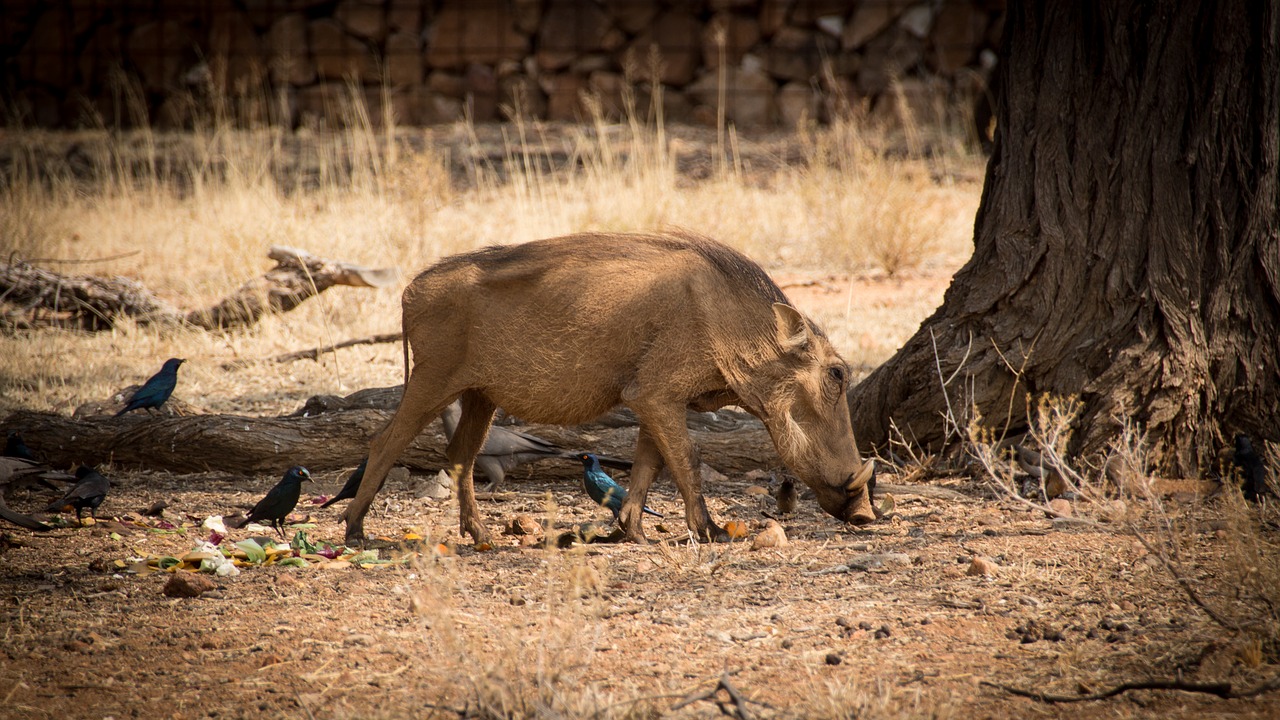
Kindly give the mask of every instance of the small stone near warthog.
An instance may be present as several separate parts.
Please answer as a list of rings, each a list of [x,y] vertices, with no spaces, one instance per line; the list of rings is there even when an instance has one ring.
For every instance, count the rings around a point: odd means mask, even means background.
[[[873,633],[873,637],[876,639],[885,639],[891,637],[891,631],[888,625],[883,625]]]
[[[858,627],[864,631],[868,631],[872,630],[873,626],[870,622],[864,620],[858,623]]]
[[[415,496],[419,498],[428,498],[434,500],[443,500],[449,498],[452,494],[453,481],[445,470],[440,470],[435,477],[429,479],[421,484],[415,492]]]
[[[1061,498],[1055,498],[1048,503],[1048,508],[1052,517],[1073,517],[1073,512],[1072,507],[1070,502]]]
[[[836,620],[837,626],[845,628],[852,628],[856,626],[856,624],[851,618],[845,617],[841,617]]]
[[[996,575],[998,570],[996,564],[989,559],[982,557],[974,557],[971,562],[966,574],[970,576],[977,576],[990,577]]]
[[[834,653],[827,653],[823,661],[828,665],[832,665],[833,666],[841,664],[842,658],[838,654]]]
[[[204,593],[216,589],[216,584],[212,579],[205,575],[182,572],[178,572],[172,575],[163,587],[163,594],[169,597],[184,598],[191,598],[198,597]]]
[[[542,527],[531,515],[521,513],[515,516],[510,519],[504,532],[509,535],[538,535],[542,533]]]
[[[760,532],[752,541],[752,550],[787,546],[788,542],[785,531],[781,525],[775,520],[769,520],[765,529]]]

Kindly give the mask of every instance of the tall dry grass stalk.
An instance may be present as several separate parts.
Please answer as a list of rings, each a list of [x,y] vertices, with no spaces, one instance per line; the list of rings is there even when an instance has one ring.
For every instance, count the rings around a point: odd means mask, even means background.
[[[15,131],[0,139],[8,164],[0,181],[0,251],[74,274],[124,275],[139,281],[176,306],[191,309],[214,302],[271,266],[265,251],[277,243],[368,266],[397,266],[407,278],[442,256],[491,244],[512,243],[580,231],[651,231],[676,225],[719,238],[772,268],[902,275],[933,262],[953,267],[966,256],[978,189],[928,183],[927,174],[877,156],[853,120],[805,133],[806,163],[752,176],[737,156],[738,137],[730,125],[722,137],[735,158],[707,180],[692,180],[677,171],[678,154],[700,147],[672,137],[661,113],[661,84],[645,81],[660,71],[651,58],[648,70],[629,70],[623,123],[608,122],[596,102],[590,123],[569,129],[531,120],[517,107],[499,139],[466,123],[428,130],[397,129],[373,119],[392,117],[386,95],[377,114],[354,85],[338,100],[339,127],[308,125],[295,132],[278,124],[269,110],[239,112],[244,100],[204,103],[189,133],[115,129],[120,118],[96,118],[97,128],[69,133]],[[399,381],[399,350],[388,346],[348,351],[358,361],[257,365],[252,372],[223,372],[220,365],[399,328],[399,297],[395,289],[372,291],[335,289],[284,316],[268,318],[250,330],[223,335],[129,327],[92,336],[45,332],[0,336],[0,410],[20,407],[67,411],[148,376],[167,355],[184,356],[183,391],[197,387],[211,411],[275,411],[302,393],[347,391]],[[117,90],[135,121],[147,114],[137,90],[121,79]],[[822,317],[847,354],[862,330],[845,332]],[[64,354],[83,358],[77,363],[49,364]],[[280,101],[261,89],[260,108]]]

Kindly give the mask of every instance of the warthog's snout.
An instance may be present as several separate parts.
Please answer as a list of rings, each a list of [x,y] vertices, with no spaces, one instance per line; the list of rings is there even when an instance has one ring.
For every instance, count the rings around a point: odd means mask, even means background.
[[[871,499],[872,491],[871,485],[867,485],[857,491],[850,492],[846,503],[844,520],[850,524],[863,525],[876,521],[876,517]]]
[[[847,523],[858,525],[864,525],[877,520],[872,501],[872,492],[875,486],[874,467],[873,461],[867,459],[857,471],[848,475],[839,485],[813,487],[819,504],[827,513]]]

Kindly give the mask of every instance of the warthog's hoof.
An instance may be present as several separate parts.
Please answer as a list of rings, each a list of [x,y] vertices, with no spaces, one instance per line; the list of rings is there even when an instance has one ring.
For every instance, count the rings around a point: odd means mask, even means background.
[[[732,539],[729,533],[719,526],[712,524],[706,528],[696,533],[702,542],[715,542],[717,543],[730,542]]]

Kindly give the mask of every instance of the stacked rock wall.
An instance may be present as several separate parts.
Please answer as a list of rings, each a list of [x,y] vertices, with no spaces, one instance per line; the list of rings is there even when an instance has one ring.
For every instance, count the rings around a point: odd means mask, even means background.
[[[607,116],[619,116],[629,101],[644,114],[659,83],[667,120],[713,123],[721,106],[728,120],[742,127],[791,126],[806,118],[822,121],[852,105],[885,114],[904,98],[919,117],[948,101],[961,101],[981,93],[1003,26],[1004,0],[115,0],[8,0],[0,17],[0,84],[5,123],[52,127],[151,124],[182,127],[213,112],[241,123],[347,123],[361,105],[376,126],[390,110],[399,124],[504,119],[518,108],[525,116],[559,120],[581,120],[596,106]]]

